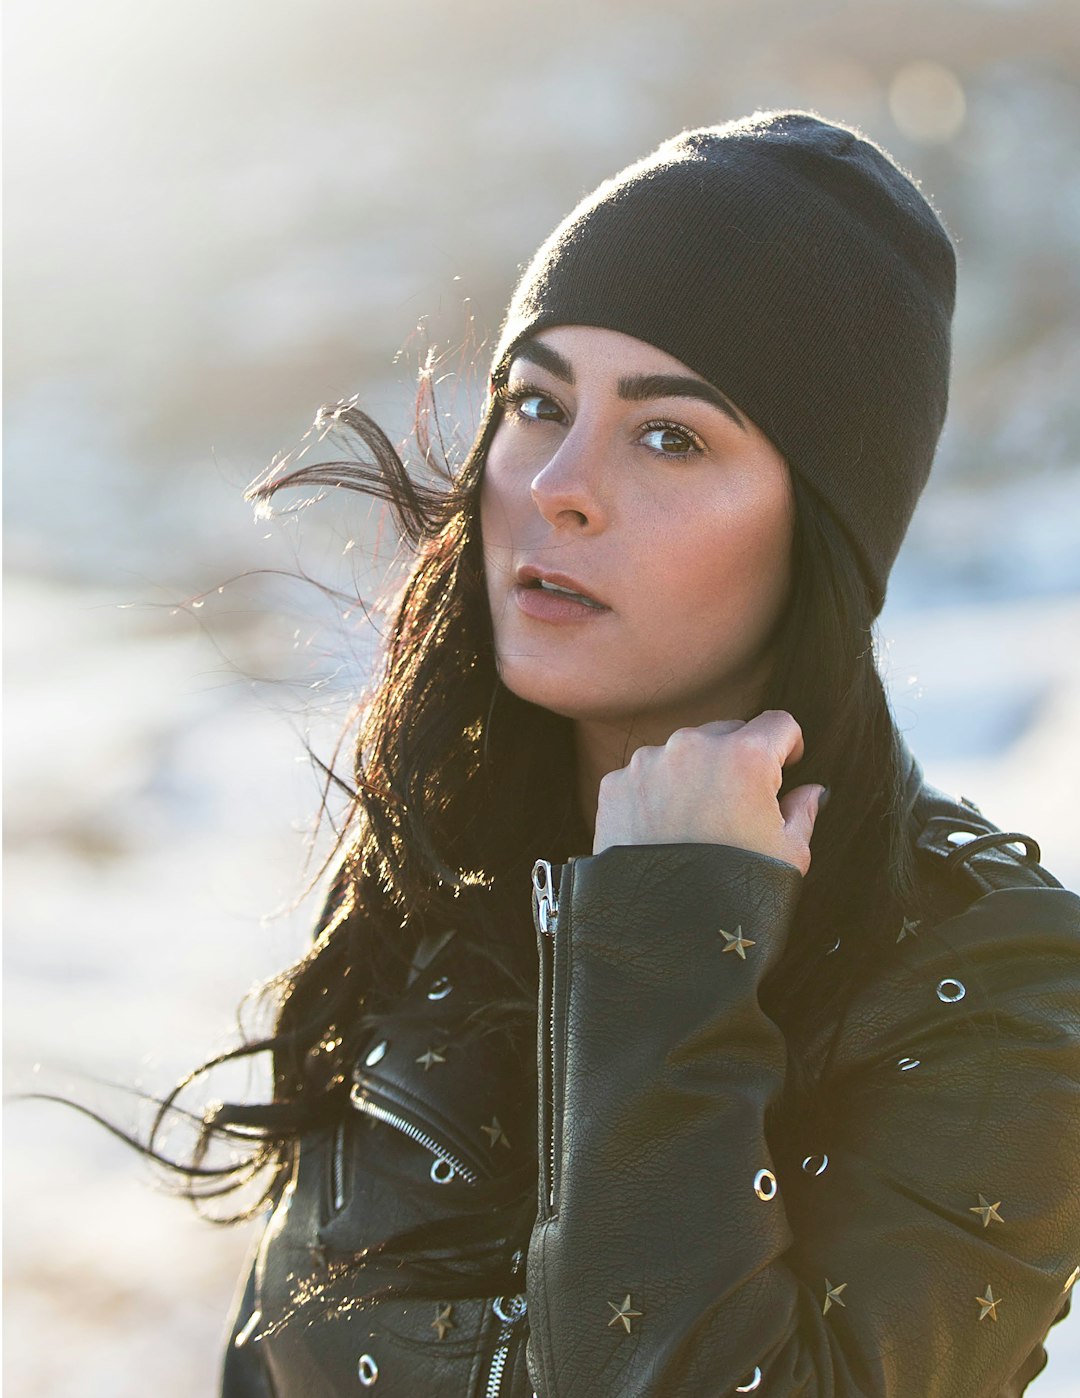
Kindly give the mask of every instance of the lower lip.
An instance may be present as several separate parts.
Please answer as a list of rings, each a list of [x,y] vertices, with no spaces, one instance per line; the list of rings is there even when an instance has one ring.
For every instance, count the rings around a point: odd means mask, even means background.
[[[594,607],[562,594],[535,587],[517,585],[513,590],[515,600],[521,612],[534,619],[555,623],[577,622],[600,617],[611,610],[606,607]]]

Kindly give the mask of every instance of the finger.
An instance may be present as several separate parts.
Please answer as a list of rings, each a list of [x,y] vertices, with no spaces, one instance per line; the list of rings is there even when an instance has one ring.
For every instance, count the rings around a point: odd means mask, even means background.
[[[766,710],[754,717],[744,726],[746,730],[762,737],[776,757],[781,767],[790,762],[795,763],[801,760],[804,754],[804,743],[801,727],[789,712],[782,710]]]
[[[808,845],[819,813],[822,794],[826,788],[819,784],[807,784],[798,787],[785,794],[778,804],[785,823],[785,829]]]

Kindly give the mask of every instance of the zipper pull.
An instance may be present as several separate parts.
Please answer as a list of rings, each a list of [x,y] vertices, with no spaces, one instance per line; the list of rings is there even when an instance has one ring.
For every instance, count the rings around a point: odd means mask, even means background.
[[[554,888],[550,862],[538,858],[533,867],[532,874],[534,923],[539,932],[553,937],[555,933],[555,921],[558,915],[558,901]]]

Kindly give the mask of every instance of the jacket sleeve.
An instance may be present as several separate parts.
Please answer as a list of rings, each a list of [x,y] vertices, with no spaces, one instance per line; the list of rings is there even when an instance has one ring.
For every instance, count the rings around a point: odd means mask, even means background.
[[[529,1375],[539,1398],[685,1398],[759,1391],[764,1395],[880,1395],[884,1398],[990,1398],[1022,1367],[1062,1307],[1080,1255],[1080,1191],[1074,1165],[1080,1143],[1080,899],[1064,889],[1004,889],[987,894],[945,923],[904,940],[848,1016],[826,1087],[835,1110],[811,1140],[799,1178],[778,1180],[764,1132],[765,1111],[783,1087],[787,1057],[784,1035],[758,1004],[757,987],[784,947],[803,881],[793,865],[727,845],[615,847],[566,866],[554,938],[540,933],[540,1207],[528,1254]]]

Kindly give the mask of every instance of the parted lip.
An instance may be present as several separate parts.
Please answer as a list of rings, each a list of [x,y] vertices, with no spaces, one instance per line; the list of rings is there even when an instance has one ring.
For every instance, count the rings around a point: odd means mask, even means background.
[[[568,575],[529,564],[523,564],[517,569],[515,577],[518,586],[531,587],[543,581],[572,591],[581,595],[598,606],[606,607],[606,605],[577,580]]]

